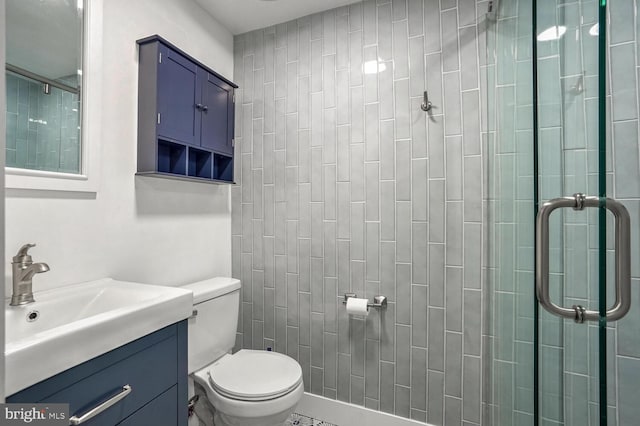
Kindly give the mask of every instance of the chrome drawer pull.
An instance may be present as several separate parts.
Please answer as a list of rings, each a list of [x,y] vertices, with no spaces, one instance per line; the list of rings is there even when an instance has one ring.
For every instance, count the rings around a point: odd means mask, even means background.
[[[122,391],[116,395],[92,409],[80,417],[72,416],[69,420],[69,425],[78,425],[83,423],[87,421],[106,410],[115,404],[123,399],[130,394],[132,390],[131,386],[127,384],[122,387]]]

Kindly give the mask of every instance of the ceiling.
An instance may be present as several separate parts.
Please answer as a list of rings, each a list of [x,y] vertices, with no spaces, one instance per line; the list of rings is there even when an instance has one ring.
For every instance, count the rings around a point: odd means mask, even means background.
[[[361,0],[195,0],[234,35],[240,34],[257,29],[288,21],[319,12],[357,2]]]

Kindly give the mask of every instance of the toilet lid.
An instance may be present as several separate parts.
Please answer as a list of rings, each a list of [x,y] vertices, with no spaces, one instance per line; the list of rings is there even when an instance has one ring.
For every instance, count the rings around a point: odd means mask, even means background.
[[[254,401],[272,399],[287,394],[297,387],[302,381],[302,371],[300,365],[293,359],[285,355],[274,352],[250,350],[241,350],[232,356],[225,356],[213,364],[208,370],[210,383],[214,389],[223,395],[233,399],[250,400]]]

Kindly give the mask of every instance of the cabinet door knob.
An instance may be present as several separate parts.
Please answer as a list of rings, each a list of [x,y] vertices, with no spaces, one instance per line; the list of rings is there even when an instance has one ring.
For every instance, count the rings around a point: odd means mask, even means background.
[[[204,105],[200,103],[197,103],[195,106],[196,109],[201,110],[203,109]]]
[[[202,110],[205,112],[209,111],[208,110],[208,106],[207,105],[203,105],[205,106],[202,106]]]

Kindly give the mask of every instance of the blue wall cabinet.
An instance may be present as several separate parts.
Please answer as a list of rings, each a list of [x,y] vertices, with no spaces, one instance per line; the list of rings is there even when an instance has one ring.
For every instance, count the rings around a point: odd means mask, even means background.
[[[70,403],[70,416],[81,417],[94,408],[122,393],[124,385],[129,385],[131,389],[127,395],[112,406],[81,424],[93,426],[133,425],[176,426],[186,426],[188,422],[187,372],[187,321],[183,321],[162,329],[56,375],[8,397],[6,402],[15,403]]]
[[[205,66],[157,35],[139,40],[138,163],[138,174],[213,182],[233,182],[234,98],[234,91],[238,86]]]

